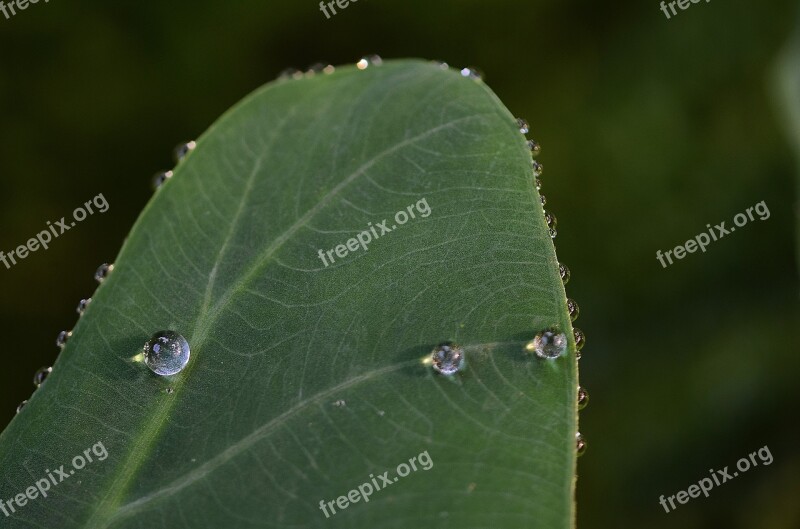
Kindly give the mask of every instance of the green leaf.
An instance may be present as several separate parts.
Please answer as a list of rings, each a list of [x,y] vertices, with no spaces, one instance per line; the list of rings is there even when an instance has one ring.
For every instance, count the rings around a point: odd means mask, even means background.
[[[577,368],[574,342],[556,257],[535,187],[530,154],[514,118],[482,82],[420,61],[392,61],[269,84],[245,99],[208,130],[144,210],[125,243],[108,279],[101,285],[45,383],[0,437],[1,497],[7,501],[62,465],[71,470],[74,456],[93,456],[93,461],[7,517],[0,515],[3,527],[113,528],[332,527],[564,528],[573,526]],[[157,377],[141,360],[142,346],[151,335],[164,328],[180,332],[191,344],[191,361],[173,377]],[[318,504],[336,500],[387,471],[390,478],[414,457],[417,470],[363,499],[326,517]],[[567,355],[546,361],[523,351],[538,330],[556,326],[570,336]],[[435,373],[428,361],[435,344],[450,340],[464,346],[467,365],[452,378]],[[335,248],[386,219],[390,231],[341,258]],[[323,264],[318,251],[333,250],[334,263]],[[400,226],[400,211],[415,215]]]

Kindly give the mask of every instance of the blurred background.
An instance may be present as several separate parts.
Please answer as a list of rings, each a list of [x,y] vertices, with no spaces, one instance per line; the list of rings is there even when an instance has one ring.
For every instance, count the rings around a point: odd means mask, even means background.
[[[113,259],[151,192],[151,175],[172,165],[172,147],[201,134],[222,112],[287,67],[305,68],[315,62],[352,63],[365,54],[439,59],[458,67],[475,65],[510,110],[531,122],[531,137],[541,142],[547,208],[559,218],[558,255],[573,273],[566,292],[582,307],[577,325],[588,335],[581,363],[581,384],[589,390],[592,404],[580,414],[580,426],[590,446],[578,466],[578,527],[583,528],[800,528],[800,459],[796,402],[800,358],[795,339],[800,319],[795,241],[797,221],[797,164],[786,126],[789,110],[776,96],[775,61],[794,30],[798,5],[784,0],[699,2],[667,20],[657,0],[613,2],[478,0],[360,0],[327,20],[315,0],[273,2],[89,2],[77,1],[33,4],[0,23],[0,246],[6,253],[101,192],[111,209],[93,216],[8,270],[0,264],[0,331],[5,338],[0,373],[0,428],[10,421],[18,404],[32,393],[34,371],[56,360],[55,335],[75,324],[77,301],[92,294],[96,266]],[[759,466],[667,515],[658,503],[659,495],[669,496],[766,445],[774,457],[773,465]],[[725,220],[764,200],[771,214],[766,221],[757,220],[664,270],[654,256]]]

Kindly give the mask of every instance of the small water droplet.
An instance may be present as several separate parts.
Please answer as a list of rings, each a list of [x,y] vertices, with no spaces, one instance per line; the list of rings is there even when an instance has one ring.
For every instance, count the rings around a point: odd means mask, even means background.
[[[533,160],[532,165],[535,178],[541,176],[543,172],[543,168],[542,164],[537,161]]]
[[[56,340],[56,344],[60,349],[64,348],[68,340],[72,335],[72,331],[61,331],[58,335]]]
[[[329,75],[335,72],[335,68],[333,65],[329,64],[322,69],[322,70],[324,74]]]
[[[576,448],[577,456],[581,456],[586,452],[587,444],[580,432],[576,432]]]
[[[542,186],[542,182],[540,178],[536,177],[538,178],[535,178],[535,186],[537,190],[541,190]]]
[[[550,239],[555,239],[557,236],[557,230],[553,228],[552,228],[550,229],[549,230],[549,236],[552,238]]]
[[[28,402],[27,400],[23,400],[18,406],[16,409],[16,413],[19,414],[24,407]]]
[[[170,387],[169,387],[164,391],[168,394],[172,394],[174,393],[174,389]]]
[[[570,271],[568,267],[562,263],[558,262],[560,276],[562,280],[562,283],[565,285],[569,282],[571,275]]]
[[[105,263],[99,266],[94,275],[95,280],[99,283],[102,283],[114,269],[114,265],[112,264]]]
[[[567,302],[567,306],[571,320],[574,322],[578,318],[580,311],[578,304],[572,299],[568,297]]]
[[[449,64],[445,62],[437,60],[434,60],[433,63],[437,65],[440,69],[444,70],[448,70],[449,68]]]
[[[89,298],[85,299],[81,299],[76,309],[77,313],[82,316],[88,307],[92,300],[92,298]]]
[[[312,77],[317,74],[322,73],[325,67],[325,65],[321,63],[315,63],[309,66],[305,72],[306,76]]]
[[[527,143],[528,148],[530,149],[533,156],[537,156],[541,151],[541,147],[539,143],[537,141],[533,140],[529,140]]]
[[[370,66],[380,66],[383,62],[381,57],[377,55],[371,55],[362,58],[356,63],[356,67],[361,70],[365,70]]]
[[[176,163],[181,162],[191,151],[195,149],[196,145],[196,141],[190,141],[185,143],[184,143],[177,146],[174,151],[174,158]]]
[[[446,342],[437,346],[433,351],[431,356],[434,369],[444,375],[453,375],[464,367],[464,352],[459,346],[450,342]]]
[[[41,367],[35,374],[33,378],[33,383],[37,388],[41,386],[52,371],[52,367]]]
[[[584,334],[581,330],[577,328],[573,328],[574,340],[575,340],[576,350],[579,351],[585,346],[586,338]]]
[[[165,171],[157,173],[153,176],[152,183],[154,189],[156,190],[160,188],[165,182],[173,176],[173,171]]]
[[[300,73],[301,76],[303,74],[296,69],[294,68],[287,68],[280,72],[278,79],[285,80],[292,79],[290,78],[295,78],[295,75],[299,73]]]
[[[545,206],[546,204],[546,199],[545,195],[540,195],[540,201],[542,206]]]
[[[577,406],[579,410],[583,409],[588,405],[589,401],[589,395],[587,390],[582,387],[578,387],[578,399]]]
[[[460,72],[463,77],[469,78],[475,80],[481,80],[483,77],[483,73],[475,68],[470,67],[466,67],[462,69],[461,68]]]
[[[557,226],[557,219],[554,214],[548,211],[544,212],[546,222],[549,228],[556,228]]]
[[[529,130],[529,125],[528,123],[525,119],[519,118],[517,120],[517,125],[519,129],[522,134],[528,134]]]
[[[188,363],[190,356],[190,348],[188,343],[184,337],[173,331],[166,330],[157,332],[145,343],[144,350],[144,360],[146,364],[151,370],[157,374],[166,376],[175,374],[181,371]]]
[[[534,353],[541,358],[548,359],[552,359],[560,357],[567,350],[567,339],[565,334],[551,329],[541,331],[535,336],[533,340],[526,345],[526,350]]]
[[[338,400],[334,402],[333,405],[337,407],[344,407],[346,406],[346,402],[343,400]]]

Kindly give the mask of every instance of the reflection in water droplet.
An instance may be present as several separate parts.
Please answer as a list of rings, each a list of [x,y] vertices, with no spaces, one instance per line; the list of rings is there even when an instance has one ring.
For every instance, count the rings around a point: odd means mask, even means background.
[[[560,276],[562,280],[562,282],[565,286],[569,281],[571,275],[570,271],[567,266],[562,263],[558,262]]]
[[[153,176],[152,185],[155,190],[159,189],[165,182],[173,176],[173,171],[166,171],[157,173]]]
[[[533,156],[537,156],[541,151],[541,147],[539,143],[537,141],[533,140],[529,140],[527,143],[528,148],[530,149]]]
[[[573,328],[574,337],[576,346],[576,350],[579,351],[584,347],[586,340],[584,333],[578,328]]]
[[[535,178],[535,186],[537,190],[541,190],[542,186],[542,182],[540,178],[536,177],[538,178]]]
[[[68,340],[72,335],[72,331],[61,331],[58,335],[56,340],[56,344],[59,348],[63,349],[65,346]]]
[[[534,160],[532,163],[533,168],[534,176],[538,177],[542,175],[543,171],[543,167],[542,164]]]
[[[86,299],[81,299],[76,309],[76,311],[79,315],[83,315],[86,310],[91,302],[92,301],[91,297]]]
[[[181,371],[188,363],[190,356],[190,348],[188,343],[183,336],[173,331],[166,330],[157,332],[145,343],[144,350],[144,360],[147,366],[154,372],[160,375],[173,375]]]
[[[525,119],[519,118],[517,120],[517,125],[519,129],[522,134],[528,134],[529,130],[529,125],[528,123]]]
[[[41,367],[35,374],[33,378],[33,383],[37,388],[41,386],[52,371],[52,367]]]
[[[548,211],[545,211],[544,214],[547,225],[551,228],[556,228],[557,226],[557,219],[554,214]]]
[[[189,153],[195,149],[196,145],[196,141],[190,141],[176,147],[174,151],[174,158],[176,163],[181,162]]]
[[[20,412],[28,402],[27,400],[23,400],[18,406],[16,409],[16,413],[19,414]]]
[[[578,318],[580,311],[578,304],[572,299],[568,298],[567,301],[567,306],[569,313],[570,317],[573,322]]]
[[[579,410],[583,409],[588,405],[589,401],[589,395],[587,391],[582,387],[578,387],[578,401],[577,406]]]
[[[586,452],[587,444],[580,432],[576,432],[576,446],[577,456],[581,456]]]
[[[548,359],[552,359],[560,357],[566,350],[567,346],[567,339],[565,334],[551,329],[541,331],[535,336],[533,340],[526,345],[526,350],[534,353],[541,358]]]
[[[102,283],[114,269],[114,265],[112,264],[105,263],[99,266],[94,275],[95,280],[99,283]]]
[[[446,342],[437,346],[433,351],[431,356],[434,369],[444,375],[453,375],[464,367],[464,352],[459,346],[450,342]]]

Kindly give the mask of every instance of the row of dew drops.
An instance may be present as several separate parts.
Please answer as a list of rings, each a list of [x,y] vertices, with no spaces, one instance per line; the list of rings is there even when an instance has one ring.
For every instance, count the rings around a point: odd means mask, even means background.
[[[545,360],[551,360],[561,357],[567,350],[568,344],[567,335],[554,327],[538,332],[533,339],[525,345],[525,351]],[[445,376],[452,376],[465,368],[465,354],[463,348],[451,342],[445,342],[435,347],[426,363],[430,363],[435,371]],[[541,146],[536,140],[527,140],[527,145],[531,152],[532,170],[537,191],[542,189],[541,176],[543,172],[543,165],[534,158],[541,152]],[[573,335],[575,343],[577,360],[581,358],[581,353],[586,341],[585,335],[580,329],[573,327]],[[543,210],[550,236],[553,240],[557,235],[557,219],[553,213]],[[582,410],[589,404],[589,394],[585,388],[577,386],[577,409]],[[572,298],[567,298],[567,309],[572,322],[576,321],[580,312],[578,304]],[[577,456],[583,455],[588,445],[579,431],[575,437]],[[474,68],[465,68],[460,71],[462,76],[479,81],[483,76]],[[571,274],[567,266],[559,262],[559,273],[564,286],[568,283]],[[528,123],[523,119],[517,119],[517,125],[521,134],[527,135],[530,129]],[[540,193],[541,204],[544,209],[546,197]]]
[[[143,349],[145,364],[158,374],[165,375],[172,375],[182,370],[188,362],[190,354],[188,342],[180,335],[172,331],[158,331],[145,344]],[[176,163],[180,162],[196,147],[196,142],[190,141],[179,145],[174,151],[174,156]],[[34,373],[33,382],[36,389],[42,386],[52,371],[52,367],[42,367]],[[104,263],[95,271],[94,278],[98,283],[102,283],[111,273],[114,269],[114,264]],[[153,187],[158,190],[173,174],[173,170],[158,172],[153,179]],[[56,339],[56,346],[62,351],[73,333],[66,330],[60,332]],[[92,301],[92,297],[79,300],[76,312],[82,317]],[[24,400],[17,406],[16,413],[19,414],[29,400]]]

